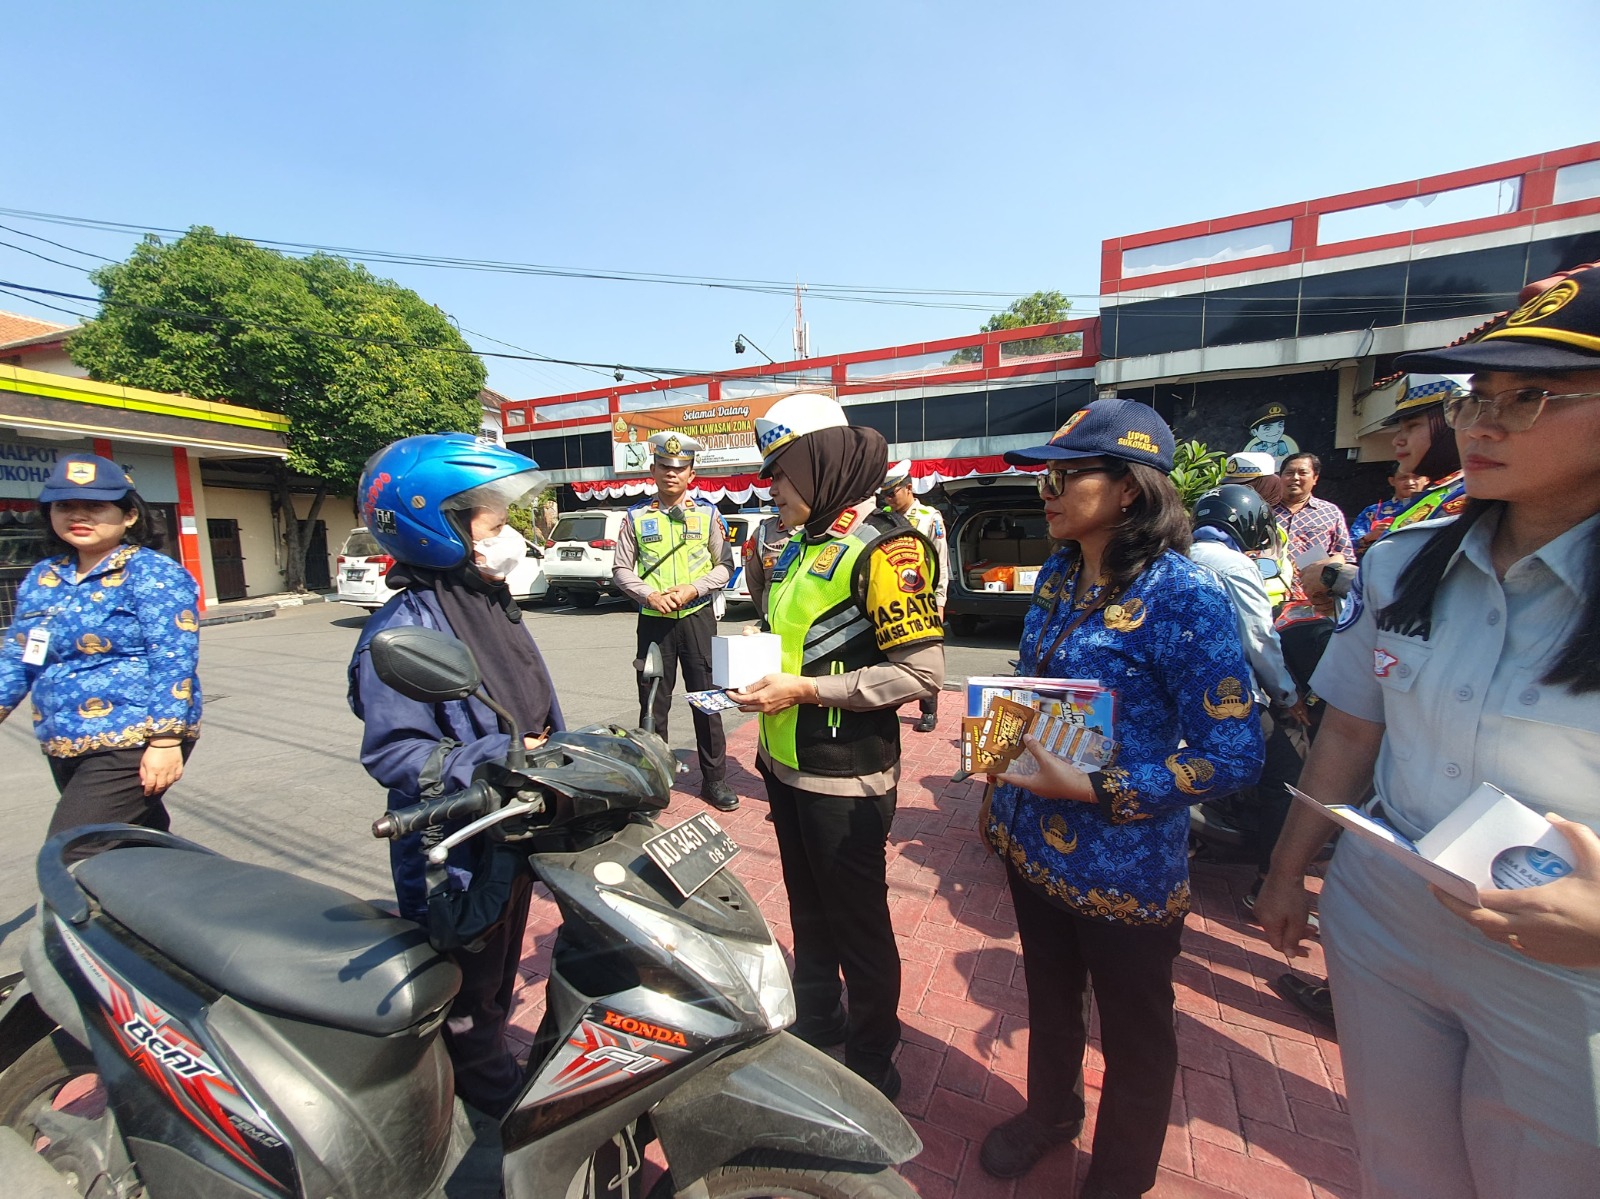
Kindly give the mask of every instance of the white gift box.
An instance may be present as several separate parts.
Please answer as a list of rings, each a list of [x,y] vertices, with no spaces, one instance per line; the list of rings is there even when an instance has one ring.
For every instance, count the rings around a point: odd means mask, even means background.
[[[713,681],[716,686],[731,689],[743,688],[768,674],[781,672],[781,637],[767,632],[747,635],[719,636],[712,638],[712,667]]]

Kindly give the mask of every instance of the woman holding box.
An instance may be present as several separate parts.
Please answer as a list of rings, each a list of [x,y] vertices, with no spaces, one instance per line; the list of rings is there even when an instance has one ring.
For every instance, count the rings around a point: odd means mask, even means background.
[[[1085,1199],[1140,1196],[1155,1184],[1177,1066],[1171,973],[1189,903],[1187,860],[1188,807],[1253,784],[1261,768],[1264,746],[1234,612],[1216,577],[1184,556],[1190,541],[1189,521],[1170,480],[1173,434],[1152,408],[1116,397],[1093,403],[1073,415],[1047,445],[1006,454],[1012,464],[1046,464],[1039,486],[1051,536],[1064,544],[1041,569],[1021,643],[1023,675],[1095,679],[1116,692],[1114,765],[1090,775],[1026,742],[1031,757],[996,780],[999,785],[982,817],[982,832],[1005,862],[1022,944],[1030,1023],[1028,1109],[990,1130],[979,1160],[992,1175],[1011,1178],[1027,1173],[1052,1147],[1075,1139],[1084,1119],[1083,1057],[1087,1041],[1090,988],[1098,1002],[1106,1067]]]
[[[943,641],[936,603],[937,566],[931,545],[901,517],[877,511],[874,498],[883,477],[886,443],[877,430],[848,426],[842,408],[829,396],[802,392],[778,402],[756,422],[756,435],[781,519],[792,535],[768,580],[767,623],[782,640],[782,670],[731,694],[744,710],[762,713],[758,762],[771,806],[794,933],[797,1022],[791,1031],[813,1045],[845,1044],[846,1064],[893,1100],[902,1085],[891,1057],[899,1042],[900,961],[888,909],[885,844],[895,810],[900,754],[899,705],[939,693],[944,673]],[[849,994],[849,1013],[841,1007],[841,972]]]
[[[1525,289],[1522,305],[1450,348],[1401,356],[1401,368],[1472,374],[1471,391],[1446,398],[1443,413],[1460,450],[1468,501],[1460,516],[1391,531],[1363,559],[1358,600],[1331,641],[1312,683],[1328,708],[1300,787],[1323,802],[1357,804],[1376,791],[1372,810],[1414,841],[1427,833],[1486,781],[1557,820],[1578,869],[1569,877],[1530,890],[1483,889],[1477,909],[1435,893],[1409,870],[1344,837],[1321,898],[1322,926],[1351,1109],[1367,1199],[1575,1198],[1595,1194],[1600,1161],[1600,837],[1600,645],[1600,266],[1591,265]],[[1305,871],[1329,833],[1329,821],[1298,804],[1280,838],[1256,913],[1275,947],[1297,955],[1306,930]]]

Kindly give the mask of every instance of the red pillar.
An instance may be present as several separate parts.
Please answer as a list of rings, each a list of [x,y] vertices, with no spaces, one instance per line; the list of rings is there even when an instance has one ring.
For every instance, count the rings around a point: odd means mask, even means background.
[[[181,562],[196,580],[200,590],[199,604],[202,614],[205,609],[205,603],[202,562],[186,448],[176,445],[172,450],[173,465],[177,485],[179,525],[178,533]]]
[[[101,438],[95,438],[92,443],[93,453],[109,460],[115,461],[112,443],[109,439]]]

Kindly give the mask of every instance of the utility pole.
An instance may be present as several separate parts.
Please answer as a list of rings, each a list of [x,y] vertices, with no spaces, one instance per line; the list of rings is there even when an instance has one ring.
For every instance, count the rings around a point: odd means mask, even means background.
[[[797,282],[795,286],[795,317],[793,333],[793,350],[795,359],[803,359],[810,356],[809,341],[809,327],[803,318],[802,294],[805,289],[803,285]]]

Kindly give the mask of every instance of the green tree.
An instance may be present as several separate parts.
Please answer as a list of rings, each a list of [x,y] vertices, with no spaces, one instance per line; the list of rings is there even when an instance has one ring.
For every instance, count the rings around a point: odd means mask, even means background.
[[[1073,302],[1058,291],[1040,290],[1018,299],[1001,312],[993,314],[981,327],[980,332],[994,332],[1068,320]],[[1081,335],[1074,332],[1010,342],[1007,357],[1019,357],[1079,352],[1082,347]],[[950,357],[950,365],[979,362],[982,352],[975,347],[958,351]]]
[[[280,412],[290,419],[289,458],[275,469],[274,490],[283,518],[287,587],[303,591],[309,534],[328,491],[352,491],[369,455],[404,435],[478,429],[485,368],[442,313],[412,292],[345,260],[322,253],[300,260],[199,226],[171,244],[149,236],[126,260],[95,271],[102,313],[69,340],[68,353],[96,379]],[[309,515],[296,520],[290,485],[291,471],[317,481]]]

